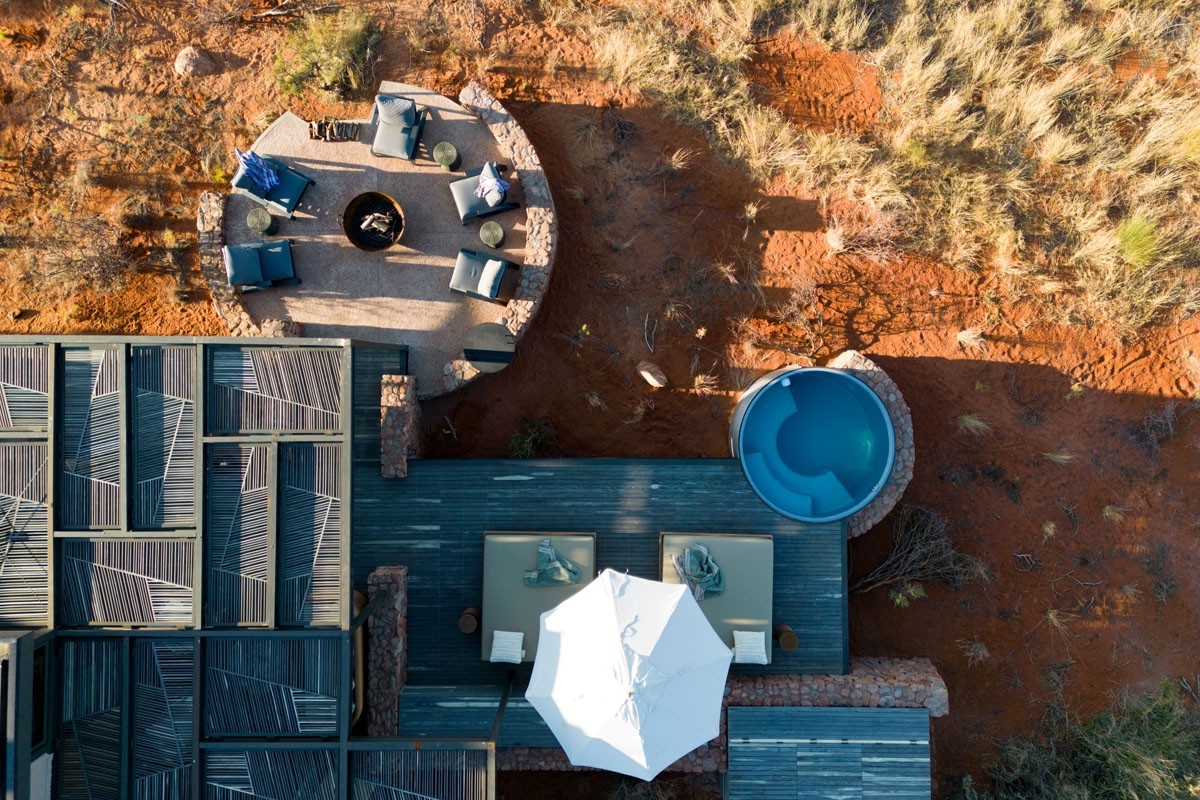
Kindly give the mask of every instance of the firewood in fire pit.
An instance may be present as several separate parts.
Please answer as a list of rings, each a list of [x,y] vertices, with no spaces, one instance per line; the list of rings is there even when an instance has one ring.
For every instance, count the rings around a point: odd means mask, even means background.
[[[364,217],[359,228],[364,231],[373,230],[386,234],[389,233],[394,222],[393,215],[386,213],[372,213]]]

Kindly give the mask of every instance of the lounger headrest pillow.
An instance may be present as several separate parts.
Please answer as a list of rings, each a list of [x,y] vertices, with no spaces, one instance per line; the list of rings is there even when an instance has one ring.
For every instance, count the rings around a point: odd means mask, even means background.
[[[478,292],[488,297],[497,297],[505,270],[505,262],[495,259],[489,259],[485,264],[479,281]]]
[[[409,98],[381,95],[376,97],[376,104],[379,120],[390,125],[410,126],[415,123],[415,102]]]
[[[490,662],[520,664],[526,652],[522,649],[524,632],[513,632],[496,630],[493,634],[493,645],[490,658]]]
[[[738,631],[733,631],[734,639],[734,662],[742,664],[757,664],[764,665],[768,663],[765,647],[765,634],[761,631]]]

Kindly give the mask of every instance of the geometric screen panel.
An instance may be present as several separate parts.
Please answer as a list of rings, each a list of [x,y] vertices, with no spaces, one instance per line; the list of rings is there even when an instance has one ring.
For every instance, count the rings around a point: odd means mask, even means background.
[[[0,625],[7,627],[40,627],[48,624],[48,524],[46,498],[46,481],[48,449],[45,443],[0,442]]]
[[[247,750],[212,752],[207,754],[205,760],[206,799],[213,800],[333,800],[338,796],[337,783],[337,756],[333,751],[290,750],[256,751]],[[415,795],[403,800],[420,800]],[[371,796],[354,794],[355,799]]]
[[[204,625],[213,626],[267,623],[267,587],[269,556],[269,527],[268,446],[221,444],[208,447],[207,523],[204,532],[206,573]]]
[[[341,350],[329,348],[247,347],[214,347],[209,349],[208,431],[213,435],[253,432],[337,432],[341,426]]]
[[[75,639],[62,642],[62,688],[60,700],[60,743],[54,765],[59,800],[120,800],[121,728],[122,709],[120,703],[123,677],[120,662],[120,642],[116,640],[86,640]]]
[[[119,527],[120,427],[119,350],[108,348],[64,347],[62,353],[63,389],[61,431],[61,460],[59,473],[58,510],[60,525],[63,529],[78,530],[110,529]]]
[[[133,644],[132,667],[134,678],[132,693],[134,709],[132,731],[133,759],[132,768],[135,796],[139,800],[181,800],[191,797],[191,779],[193,767],[193,704],[195,663],[193,642],[180,640],[138,640]]]
[[[133,391],[133,470],[132,525],[139,530],[195,528],[195,372],[196,348],[189,346],[134,347],[129,361]]]
[[[64,540],[61,545],[59,596],[60,624],[67,626],[110,625],[144,625],[189,626],[193,623],[195,542],[189,540],[145,541]]]
[[[45,345],[31,346],[0,346],[0,430],[44,431],[47,427],[48,417],[49,351]]]
[[[279,573],[279,624],[289,625],[338,626],[341,605],[340,558],[341,485],[339,478],[340,445],[303,444],[282,444],[280,457],[281,511],[279,537],[280,566]]]
[[[209,736],[332,736],[338,733],[338,694],[341,671],[341,642],[335,639],[301,639],[261,638],[249,633],[243,638],[206,640],[206,663],[205,725]]]

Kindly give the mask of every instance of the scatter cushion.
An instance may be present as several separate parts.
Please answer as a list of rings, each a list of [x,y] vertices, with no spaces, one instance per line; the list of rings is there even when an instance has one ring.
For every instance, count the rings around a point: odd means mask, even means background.
[[[376,105],[379,120],[390,125],[409,126],[415,124],[415,102],[409,98],[381,95],[376,97]]]
[[[768,663],[765,647],[765,634],[761,631],[733,631],[734,637],[734,663],[749,664],[759,664],[764,665]]]
[[[490,258],[485,264],[482,272],[477,290],[479,294],[495,298],[499,293],[500,286],[505,270],[505,262]]]
[[[235,153],[244,175],[248,178],[258,187],[260,195],[264,197],[279,184],[278,170],[273,166],[265,161],[259,154],[252,151],[244,152],[239,149],[235,148]]]
[[[479,177],[479,182],[475,194],[486,202],[489,207],[495,207],[504,201],[505,193],[509,187],[508,183],[500,178],[494,162],[488,162],[482,167]]]
[[[496,663],[511,663],[520,664],[526,652],[522,648],[524,634],[521,632],[497,631],[493,635],[493,643],[490,661]]]

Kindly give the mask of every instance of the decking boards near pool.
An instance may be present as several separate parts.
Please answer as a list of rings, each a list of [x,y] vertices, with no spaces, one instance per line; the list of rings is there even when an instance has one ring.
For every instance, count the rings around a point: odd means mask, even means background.
[[[734,672],[774,674],[837,674],[848,670],[845,533],[843,524],[807,525],[786,519],[764,505],[748,485],[736,459],[419,460],[411,462],[408,478],[388,481],[379,477],[378,462],[365,459],[355,464],[352,551],[355,587],[364,588],[368,574],[379,565],[403,565],[409,568],[408,625],[408,681],[413,685],[504,683],[511,665],[493,665],[480,661],[478,634],[463,635],[456,624],[463,609],[481,606],[484,531],[591,531],[596,533],[597,569],[611,568],[650,579],[658,577],[659,532],[690,532],[764,533],[774,536],[774,623],[788,623],[799,635],[800,647],[788,654],[776,647],[769,666],[734,665]],[[529,665],[517,668],[518,681],[528,676]]]

